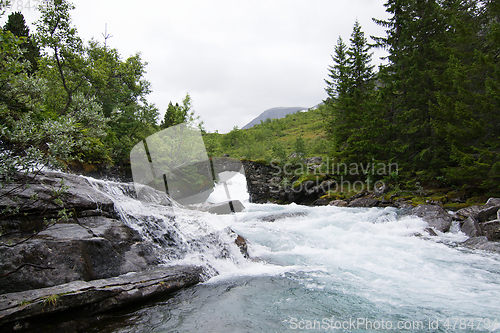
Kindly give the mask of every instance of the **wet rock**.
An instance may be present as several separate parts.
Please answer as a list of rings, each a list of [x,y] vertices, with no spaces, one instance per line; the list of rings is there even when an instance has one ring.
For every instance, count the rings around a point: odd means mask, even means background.
[[[500,241],[500,220],[494,220],[492,221],[486,222],[481,224],[481,228],[483,232],[484,236],[486,236],[487,237],[489,241]]]
[[[369,197],[360,197],[362,198],[357,198],[353,200],[349,203],[348,207],[375,207],[379,205],[380,201],[377,199]]]
[[[475,218],[471,216],[465,220],[461,226],[461,230],[469,237],[475,237],[482,236],[482,233],[481,228],[476,218]]]
[[[487,240],[489,239],[485,236],[481,236],[477,237],[474,237],[469,239],[461,244],[464,246],[474,249],[477,249],[486,251],[499,252],[500,254],[500,243],[498,242],[492,242]]]
[[[56,314],[61,314],[67,319],[100,313],[155,296],[172,294],[176,290],[194,285],[202,281],[202,268],[193,266],[177,266],[173,267],[164,267],[138,273],[132,273],[111,278],[91,281],[76,281],[52,287],[0,295],[0,331],[13,331],[14,327],[20,330],[33,329],[34,324],[26,319],[33,317],[37,319],[39,323],[45,321],[44,317],[52,317]]]
[[[327,199],[321,199],[321,198],[316,200],[311,204],[314,206],[326,206],[331,202]]]
[[[285,188],[280,182],[276,182],[276,180],[279,175],[281,170],[281,166],[271,166],[252,161],[243,161],[245,175],[247,182],[247,187],[251,202],[256,203],[265,203],[272,201],[285,200],[286,197]]]
[[[229,214],[234,211],[235,212],[241,212],[245,210],[245,208],[243,204],[238,200],[231,200],[233,201],[223,202],[225,203],[216,204],[208,210],[209,213],[221,215],[222,214]]]
[[[0,210],[10,207],[20,207],[19,215],[26,219],[32,218],[39,219],[43,216],[57,215],[57,212],[63,208],[73,211],[77,214],[84,211],[102,211],[114,214],[114,204],[112,200],[100,192],[91,187],[89,183],[84,178],[74,175],[52,172],[44,172],[33,179],[28,175],[19,175],[16,183],[11,184],[0,190],[0,195],[2,199],[0,202]],[[62,206],[53,201],[57,196],[62,200]],[[15,189],[24,182],[28,182],[29,186],[21,187],[17,190]],[[56,193],[63,192],[59,196]]]
[[[439,206],[435,205],[419,205],[411,210],[409,214],[420,217],[432,227],[442,232],[446,232],[450,229],[453,219],[451,215],[443,208]]]
[[[24,238],[13,238],[9,240],[13,244],[26,240],[18,245],[10,247],[0,246],[0,256],[3,260],[0,264],[0,275],[4,275],[0,280],[0,293],[13,292],[36,288],[42,288],[78,280],[86,281],[112,277],[132,271],[143,270],[159,263],[159,259],[151,249],[151,245],[143,242],[137,232],[120,221],[103,217],[88,217],[77,219],[78,223],[57,223],[28,239]]]
[[[343,200],[334,200],[329,203],[330,206],[344,207],[348,207],[349,204],[345,201]]]
[[[431,228],[425,228],[424,230],[431,236],[438,236],[438,234]]]
[[[235,243],[238,247],[244,258],[249,258],[247,241],[246,240],[245,238],[239,235],[238,234],[235,240]]]
[[[457,211],[457,215],[467,218],[471,216],[475,218],[480,222],[485,222],[497,218],[499,213],[498,212],[500,209],[500,198],[491,198],[483,205],[476,205],[464,208]]]
[[[274,222],[277,220],[288,218],[299,217],[307,216],[307,213],[303,212],[296,212],[292,213],[287,213],[275,214],[268,216],[262,218],[262,221],[269,222]]]

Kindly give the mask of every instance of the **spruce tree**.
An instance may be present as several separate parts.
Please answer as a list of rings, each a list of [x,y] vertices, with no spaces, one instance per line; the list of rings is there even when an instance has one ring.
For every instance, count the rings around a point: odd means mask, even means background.
[[[26,24],[23,14],[19,12],[15,12],[9,15],[8,20],[2,29],[12,32],[16,37],[25,37],[25,41],[21,44],[21,48],[23,51],[23,59],[29,61],[30,67],[27,73],[32,74],[38,70],[38,64],[37,62],[40,57],[40,50],[31,37],[29,28]]]
[[[327,84],[326,90],[329,95],[329,105],[330,115],[328,126],[334,142],[334,155],[345,162],[366,162],[374,153],[374,140],[372,136],[375,125],[373,121],[375,106],[373,102],[374,86],[374,76],[370,48],[358,21],[356,21],[351,35],[349,49],[343,42],[341,38],[338,40],[333,58],[335,65],[329,67],[329,80],[325,80]]]
[[[350,86],[350,79],[349,66],[347,56],[347,46],[340,36],[334,49],[335,53],[332,57],[334,65],[329,67],[329,79],[325,80],[327,86],[326,91],[329,97],[325,102],[327,111],[326,118],[327,116],[326,127],[327,131],[332,138],[335,149],[339,149],[347,140],[350,134],[346,126],[349,118],[348,109],[348,94]]]
[[[432,128],[436,118],[430,107],[436,100],[436,85],[444,71],[447,57],[442,51],[446,41],[447,23],[444,19],[442,7],[436,0],[388,0],[385,6],[392,16],[388,21],[374,20],[379,24],[387,28],[387,37],[378,39],[378,44],[385,47],[389,52],[389,64],[385,69],[384,93],[387,115],[387,120],[391,122],[398,132],[396,137],[397,143],[392,147],[400,162],[408,164],[409,168],[420,169],[436,168],[443,165],[443,143]]]

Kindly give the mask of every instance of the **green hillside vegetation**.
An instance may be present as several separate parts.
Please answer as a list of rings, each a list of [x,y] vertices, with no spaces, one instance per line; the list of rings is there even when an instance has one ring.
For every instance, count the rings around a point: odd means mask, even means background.
[[[298,157],[319,156],[327,157],[330,145],[324,129],[323,106],[318,109],[295,113],[280,119],[268,119],[249,129],[241,129],[235,128],[227,134],[209,133],[204,135],[205,143],[209,156],[216,157],[226,154],[232,157],[241,159],[258,160],[269,164],[274,159],[282,161],[288,161],[294,152]]]

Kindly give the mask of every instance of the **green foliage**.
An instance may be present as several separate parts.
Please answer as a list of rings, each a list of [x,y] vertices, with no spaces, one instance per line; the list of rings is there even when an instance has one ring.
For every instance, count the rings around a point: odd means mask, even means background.
[[[183,123],[187,123],[191,126],[197,126],[203,131],[203,122],[199,122],[199,116],[195,116],[195,112],[192,108],[192,100],[189,94],[186,94],[181,107],[177,102],[174,106],[170,101],[163,120],[160,125],[160,128],[164,129],[173,126]]]
[[[385,6],[392,17],[387,21],[375,20],[387,29],[387,36],[376,41],[389,50],[389,63],[381,72],[380,104],[385,107],[385,120],[390,124],[386,150],[393,156],[397,156],[400,164],[408,169],[455,185],[461,185],[467,182],[480,184],[484,188],[496,187],[500,179],[488,173],[499,159],[499,100],[498,51],[500,44],[498,38],[498,6],[493,2],[448,0],[444,1],[412,1],[388,0]]]
[[[325,129],[332,140],[332,157],[346,163],[362,163],[368,161],[374,156],[381,154],[381,145],[382,141],[381,130],[383,124],[376,101],[376,92],[374,82],[375,77],[371,63],[371,57],[370,48],[358,21],[356,21],[351,35],[349,48],[340,37],[335,48],[335,53],[332,57],[334,65],[329,67],[329,80],[324,80],[327,84],[326,92],[329,96],[325,103]]]
[[[289,115],[281,119],[268,119],[249,129],[241,130],[236,127],[227,134],[207,133],[203,136],[209,156],[220,156],[227,154],[234,158],[238,158],[265,161],[269,163],[273,160],[285,163],[290,160],[290,155],[298,157],[294,158],[299,160],[301,156],[327,156],[330,145],[324,132],[322,104],[318,109],[314,109]]]
[[[3,28],[5,31],[9,31],[13,33],[16,37],[24,37],[24,41],[20,46],[22,50],[22,60],[27,61],[30,67],[26,70],[30,75],[38,70],[38,66],[37,62],[40,57],[40,51],[38,47],[31,37],[23,15],[19,12],[15,12],[10,14],[6,23]]]
[[[12,14],[0,35],[0,147],[4,158],[0,164],[0,168],[7,182],[8,175],[20,170],[31,170],[46,164],[61,168],[74,164],[107,166],[114,165],[128,166],[129,151],[137,142],[158,131],[158,109],[145,99],[150,90],[150,83],[143,78],[146,64],[138,54],[122,60],[118,51],[92,40],[86,45],[81,39],[72,23],[70,12],[75,6],[65,0],[57,0],[54,6],[42,7],[40,20],[36,23],[37,31],[34,36],[30,36],[21,13]],[[42,56],[33,56],[29,51],[30,44],[35,49],[41,48]]]

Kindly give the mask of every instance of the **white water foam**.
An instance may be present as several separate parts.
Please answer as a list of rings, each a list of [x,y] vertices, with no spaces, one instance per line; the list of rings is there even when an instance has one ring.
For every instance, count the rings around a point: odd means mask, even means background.
[[[366,208],[306,207],[294,204],[282,206],[271,204],[262,205],[245,202],[246,211],[232,215],[222,216],[177,208],[175,217],[165,206],[137,201],[128,191],[129,186],[124,184],[90,180],[93,185],[112,196],[123,219],[164,252],[166,264],[186,263],[205,266],[210,279],[198,288],[199,293],[186,295],[190,302],[177,303],[179,316],[171,316],[156,325],[158,332],[176,331],[192,331],[203,327],[205,331],[289,331],[294,318],[306,320],[320,320],[326,318],[350,319],[358,317],[391,320],[441,320],[440,332],[446,331],[443,324],[447,318],[480,318],[496,324],[462,331],[495,331],[500,321],[498,301],[500,297],[500,258],[499,254],[467,249],[459,245],[467,238],[455,223],[450,232],[431,237],[425,230],[428,226],[422,219],[405,215],[395,208]],[[229,228],[247,239],[249,255],[256,261],[244,259],[234,243],[234,235],[228,233]],[[148,310],[159,315],[170,309],[170,305],[165,309],[160,306]],[[240,322],[243,311],[250,320]],[[221,317],[226,318],[222,327]]]

